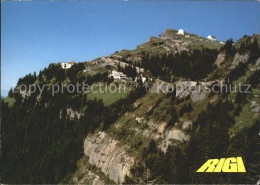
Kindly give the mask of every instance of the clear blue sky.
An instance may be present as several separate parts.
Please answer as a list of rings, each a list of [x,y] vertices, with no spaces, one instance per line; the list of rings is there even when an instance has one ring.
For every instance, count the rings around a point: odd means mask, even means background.
[[[70,1],[51,1],[42,2],[1,2],[1,19],[2,23],[1,42],[1,88],[2,96],[6,96],[7,92],[11,86],[15,85],[18,79],[28,73],[37,72],[52,63],[63,61],[87,61],[102,56],[106,56],[117,50],[126,49],[134,49],[137,45],[146,42],[152,36],[157,36],[168,28],[183,29],[188,32],[200,35],[205,37],[210,34],[215,36],[219,40],[226,40],[229,38],[237,39],[246,34],[250,35],[260,32],[260,3],[255,1],[236,2],[232,1],[228,2],[215,1],[211,2],[173,1],[83,1],[76,2]]]

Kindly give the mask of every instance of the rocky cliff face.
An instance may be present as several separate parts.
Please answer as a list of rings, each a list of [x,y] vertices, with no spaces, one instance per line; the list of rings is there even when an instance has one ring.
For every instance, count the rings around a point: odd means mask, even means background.
[[[97,133],[88,135],[84,143],[84,152],[89,158],[89,163],[96,166],[98,168],[112,180],[117,183],[121,183],[124,182],[124,179],[126,175],[130,175],[130,169],[131,167],[134,163],[134,158],[128,155],[125,150],[126,150],[127,146],[119,146],[119,142],[118,141],[113,139],[103,132],[99,132]]]
[[[249,55],[247,54],[241,55],[238,53],[237,52],[234,58],[230,67],[230,69],[234,69],[241,63],[247,63],[249,58]]]
[[[219,53],[215,62],[215,65],[218,67],[222,67],[220,66],[224,63],[225,59],[225,54],[223,53]]]
[[[176,98],[180,100],[190,97],[191,101],[195,103],[200,102],[206,98],[209,92],[203,92],[204,88],[211,86],[214,82],[201,82],[179,81],[173,84],[160,80],[156,80],[149,92],[146,96],[136,101],[133,105],[133,111],[126,112],[120,119],[116,121],[106,133],[102,131],[95,132],[94,134],[89,134],[84,141],[84,153],[88,158],[88,163],[94,166],[105,174],[110,179],[117,183],[121,183],[125,181],[125,176],[131,176],[130,170],[137,159],[135,155],[140,152],[137,147],[136,152],[130,154],[129,151],[138,140],[143,143],[147,140],[153,139],[158,142],[158,148],[165,153],[169,145],[176,145],[176,143],[185,143],[189,141],[190,137],[189,133],[193,125],[192,121],[186,118],[181,118],[175,123],[173,127],[167,127],[167,117],[169,116],[167,112],[163,113],[158,110],[158,107],[165,106],[165,102],[161,99],[164,95],[165,91],[169,90],[168,86],[178,86],[182,88],[176,90]],[[90,179],[93,182],[99,182],[99,178],[93,178],[93,174],[87,171],[81,180],[74,180],[74,182],[82,182]],[[165,120],[160,118],[158,121],[155,117],[148,117],[149,114],[157,115],[157,113],[162,114],[158,117],[165,117]],[[116,136],[111,137],[110,135],[116,133]],[[158,86],[161,90],[157,94]],[[146,101],[152,99],[154,101]],[[118,137],[119,139],[114,139]]]
[[[132,111],[126,112],[119,120],[115,122],[107,132],[100,131],[93,134],[89,134],[84,141],[84,152],[87,157],[88,155],[88,163],[93,165],[105,174],[110,179],[117,183],[121,183],[125,181],[125,176],[131,176],[130,170],[137,159],[136,154],[140,152],[138,147],[136,150],[129,153],[129,150],[133,150],[133,146],[140,142],[144,143],[152,139],[159,142],[159,148],[165,153],[169,145],[173,144],[177,141],[182,143],[189,141],[189,134],[186,133],[192,126],[192,122],[187,120],[186,121],[182,120],[174,127],[166,128],[167,124],[167,121],[159,120],[147,117],[147,113],[157,108],[154,104],[162,104],[159,97],[155,94],[148,95],[136,101],[133,105],[136,108]],[[153,102],[145,101],[152,97],[156,97]],[[88,179],[93,178],[88,174],[85,178]],[[110,135],[116,133],[116,136],[111,137]],[[141,110],[146,110],[143,112],[138,112]],[[118,140],[114,138],[116,137],[120,138]],[[117,136],[118,133],[121,136]]]
[[[190,96],[192,101],[195,102],[201,101],[202,100],[206,98],[207,96],[211,91],[210,87],[214,84],[219,82],[215,81],[203,82],[187,81],[179,81],[172,83],[165,82],[157,79],[149,91],[149,93],[158,93],[156,94],[165,93],[163,94],[171,93],[175,91],[176,97],[180,99],[186,98]]]
[[[183,131],[179,129],[174,128],[170,130],[169,130],[164,134],[163,139],[159,146],[159,147],[162,151],[166,153],[167,149],[169,145],[174,144],[175,141],[181,141],[179,142],[187,141],[189,140],[189,136],[186,135]]]

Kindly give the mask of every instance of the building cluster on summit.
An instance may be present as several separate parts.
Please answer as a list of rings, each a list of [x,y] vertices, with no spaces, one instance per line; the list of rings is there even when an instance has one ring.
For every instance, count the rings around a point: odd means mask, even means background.
[[[214,36],[209,35],[208,34],[207,39],[212,41],[216,41],[216,37]],[[186,34],[185,33],[183,29],[179,29],[177,33],[177,34],[182,35]]]

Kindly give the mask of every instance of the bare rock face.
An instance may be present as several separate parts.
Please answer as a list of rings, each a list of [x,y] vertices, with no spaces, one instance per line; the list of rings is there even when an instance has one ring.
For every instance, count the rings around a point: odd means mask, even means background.
[[[253,70],[260,70],[260,59],[259,57],[256,61],[255,66],[257,67]]]
[[[249,55],[247,54],[241,55],[238,53],[237,52],[234,58],[230,67],[230,69],[234,69],[235,68],[241,63],[247,63],[249,58]]]
[[[197,88],[196,87],[196,91],[193,91],[191,94],[191,98],[193,102],[197,102],[202,100],[206,98],[209,92],[206,88],[207,88],[207,84],[205,84],[201,86],[201,89]]]
[[[218,67],[222,66],[221,65],[225,60],[225,54],[223,53],[219,53],[215,62],[215,65]]]
[[[214,83],[213,81],[207,82],[199,82],[199,83],[192,81],[181,81],[176,84],[176,97],[180,99],[186,98],[186,97],[190,96],[190,97],[193,102],[197,102],[202,100],[206,98],[210,92],[210,88],[209,87]]]
[[[183,130],[187,130],[191,128],[193,123],[191,121],[187,120],[183,122],[182,128]]]
[[[84,152],[89,158],[89,163],[96,166],[98,168],[112,180],[117,183],[123,183],[126,175],[130,176],[130,169],[134,163],[134,158],[126,154],[126,152],[127,146],[119,146],[119,141],[113,139],[103,132],[99,132],[94,134],[89,134],[86,138],[84,142]]]
[[[206,82],[199,82],[199,83],[192,81],[180,81],[174,84],[173,84],[166,82],[157,79],[153,85],[149,90],[149,93],[159,93],[157,94],[165,93],[163,94],[174,92],[172,91],[176,90],[176,97],[179,99],[183,99],[190,96],[193,102],[197,102],[202,100],[205,99],[210,92],[210,86],[215,83],[214,81]]]
[[[189,136],[185,134],[182,130],[175,128],[174,128],[170,130],[165,133],[163,137],[164,138],[161,143],[159,147],[160,147],[163,152],[166,152],[169,145],[173,144],[173,142],[174,140],[181,141],[181,142],[189,140]]]
[[[259,67],[260,67],[260,58],[258,58],[256,62],[256,66]]]
[[[257,101],[252,101],[251,105],[250,106],[252,112],[255,113],[259,113],[260,111],[260,105],[255,102]]]
[[[179,81],[181,82],[177,82],[176,85],[176,96],[177,98],[182,99],[188,97],[195,88],[196,88],[197,82],[189,81]]]
[[[162,94],[160,93],[164,94],[163,93],[165,94],[174,90],[174,84],[172,84],[167,82],[161,81],[163,80],[156,79],[154,84],[153,85],[149,90],[149,93],[155,93]]]
[[[149,122],[145,121],[148,123],[146,123],[148,127],[144,129],[140,129],[135,127],[130,128],[131,131],[132,129],[135,133],[135,136],[141,135],[143,137],[147,138],[151,138],[155,140],[157,140],[161,138],[164,131],[167,123],[165,122],[163,122],[159,124],[154,123],[152,120],[147,121]]]

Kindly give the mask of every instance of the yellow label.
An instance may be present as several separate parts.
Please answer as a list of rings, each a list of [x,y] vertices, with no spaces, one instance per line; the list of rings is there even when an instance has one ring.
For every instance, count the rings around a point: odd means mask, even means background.
[[[223,172],[227,173],[246,172],[245,167],[243,162],[242,157],[233,157],[229,158],[221,158],[220,160],[218,159],[210,159],[200,167],[197,171],[198,172],[214,172],[218,173]]]

